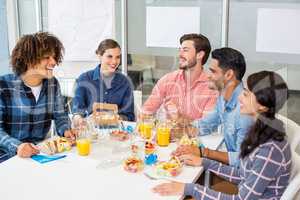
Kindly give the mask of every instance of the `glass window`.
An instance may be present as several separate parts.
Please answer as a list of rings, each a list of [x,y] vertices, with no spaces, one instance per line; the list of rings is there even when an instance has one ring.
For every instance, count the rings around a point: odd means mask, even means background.
[[[229,46],[240,50],[244,54],[247,61],[247,66],[246,77],[253,72],[264,70],[274,71],[278,73],[287,81],[289,89],[292,90],[290,94],[291,94],[286,107],[281,110],[281,114],[285,115],[299,123],[299,95],[300,85],[297,83],[300,75],[300,63],[299,54],[291,53],[279,53],[274,51],[278,51],[278,47],[273,49],[273,53],[271,49],[270,52],[262,52],[257,50],[258,24],[262,18],[258,18],[258,13],[261,12],[261,8],[274,10],[272,9],[299,10],[300,8],[300,1],[298,0],[232,0],[230,4],[229,38]],[[275,22],[270,21],[271,31],[278,32],[282,27]],[[285,26],[295,26],[299,26],[298,24],[294,24],[287,21]],[[280,39],[276,42],[283,45]],[[288,36],[282,35],[282,38]],[[268,35],[265,39],[267,39]]]
[[[0,0],[0,67],[0,75],[6,74],[6,73],[10,72],[9,63],[9,55],[8,36],[7,26],[6,7],[6,0]]]
[[[17,1],[18,13],[18,19],[20,35],[28,34],[36,32],[42,28],[38,26],[39,21],[39,16],[37,16],[37,13],[41,12],[40,11],[39,5],[35,2],[38,2],[34,0],[19,0]]]
[[[267,70],[277,71],[283,75],[288,82],[290,90],[300,90],[299,84],[297,84],[296,77],[299,77],[300,73],[300,63],[299,54],[278,53],[268,52],[257,52],[256,49],[258,9],[262,8],[275,9],[300,9],[300,1],[298,0],[261,0],[250,0],[246,1],[236,0],[232,0],[230,4],[229,38],[229,46],[240,50],[245,56],[247,60],[247,74],[250,74],[256,71]],[[280,27],[276,26],[276,22],[273,23],[274,31],[280,29]],[[290,26],[295,26],[294,24],[290,24]]]
[[[170,47],[148,47],[146,44],[147,38],[146,24],[147,8],[148,6],[155,7],[186,7],[199,8],[200,14],[200,30],[197,31],[207,36],[211,42],[212,48],[218,48],[221,44],[221,33],[222,11],[222,0],[210,1],[212,0],[175,0],[171,1],[163,0],[128,0],[128,53],[130,54],[132,62],[128,65],[128,75],[132,78],[136,89],[142,90],[143,96],[143,100],[145,100],[151,92],[153,87],[157,81],[159,79],[168,72],[178,69],[177,58],[178,52],[178,48]],[[116,29],[117,37],[121,38],[121,24],[116,21]],[[121,12],[121,4],[119,1],[116,7],[116,15]],[[178,24],[178,28],[184,28],[186,24],[182,23],[183,24]],[[186,13],[178,13],[178,18],[179,18]]]

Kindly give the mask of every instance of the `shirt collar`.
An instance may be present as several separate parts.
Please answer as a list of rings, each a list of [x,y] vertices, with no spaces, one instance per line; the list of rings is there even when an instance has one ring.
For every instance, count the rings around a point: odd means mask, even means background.
[[[203,69],[200,75],[195,81],[195,83],[200,82],[207,82],[208,80],[207,72]],[[179,69],[179,74],[180,78],[184,80],[185,78],[185,70]]]
[[[27,86],[22,79],[20,75],[18,75],[14,74],[13,81],[14,81],[13,85],[14,84],[16,88],[19,88],[19,90],[24,90],[26,92],[31,92],[31,91],[30,87]],[[49,79],[48,81],[48,79],[43,79],[42,83],[41,83],[42,85],[41,92],[45,89],[43,88],[47,88],[48,84]]]
[[[101,79],[100,72],[101,65],[100,64],[98,65],[97,66],[94,70],[93,73],[93,80],[100,80]]]
[[[226,110],[233,110],[236,106],[238,102],[238,98],[241,93],[243,90],[244,89],[243,84],[241,81],[234,90],[231,96],[231,98],[226,102],[228,103],[225,103]]]
[[[100,74],[100,72],[101,64],[99,64],[93,71],[93,80],[98,80],[103,81],[103,79]],[[118,78],[115,78],[119,76],[119,72],[117,71],[116,71],[112,80],[112,84],[111,82],[112,88],[115,84],[119,84],[118,83],[122,81]]]

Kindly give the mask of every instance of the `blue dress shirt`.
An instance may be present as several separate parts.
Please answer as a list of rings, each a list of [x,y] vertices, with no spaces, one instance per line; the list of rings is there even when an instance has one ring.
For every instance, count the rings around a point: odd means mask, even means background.
[[[224,136],[224,140],[229,156],[229,164],[235,166],[239,166],[239,160],[240,146],[244,139],[246,135],[249,131],[254,123],[254,119],[247,115],[240,114],[240,104],[238,98],[243,90],[243,85],[241,82],[234,90],[230,99],[227,102],[222,95],[219,96],[216,105],[215,109],[209,114],[201,120],[194,121],[194,125],[199,129],[201,135],[206,135],[216,131],[219,126],[221,127],[221,132]]]

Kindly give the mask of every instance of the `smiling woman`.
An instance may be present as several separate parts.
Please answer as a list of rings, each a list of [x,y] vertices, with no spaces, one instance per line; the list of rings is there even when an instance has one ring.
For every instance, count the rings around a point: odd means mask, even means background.
[[[94,103],[106,103],[113,104],[117,105],[118,109],[118,113],[121,119],[131,121],[135,119],[134,113],[133,90],[133,86],[130,80],[125,76],[117,71],[120,63],[121,51],[119,44],[115,41],[111,39],[101,41],[96,51],[96,53],[99,59],[100,63],[94,70],[91,70],[80,75],[76,82],[77,83],[75,92],[75,96],[73,100],[73,112],[76,116],[73,120],[80,120],[88,114],[91,114]]]

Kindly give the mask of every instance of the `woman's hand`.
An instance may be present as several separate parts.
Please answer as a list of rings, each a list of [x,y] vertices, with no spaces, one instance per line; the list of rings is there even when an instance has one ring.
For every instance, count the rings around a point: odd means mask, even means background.
[[[172,182],[170,183],[164,183],[156,186],[151,190],[155,193],[158,193],[159,195],[166,196],[176,195],[180,195],[184,194],[184,189],[185,185],[184,183],[176,182]]]
[[[179,156],[189,154],[195,155],[199,157],[200,157],[200,151],[198,147],[190,145],[180,145],[173,153],[172,151],[172,155],[177,156]]]
[[[201,166],[202,164],[202,158],[198,156],[190,154],[184,154],[186,155],[179,156],[179,160],[185,164],[187,165],[194,166]]]

